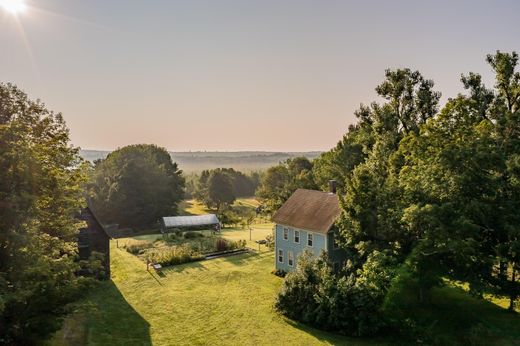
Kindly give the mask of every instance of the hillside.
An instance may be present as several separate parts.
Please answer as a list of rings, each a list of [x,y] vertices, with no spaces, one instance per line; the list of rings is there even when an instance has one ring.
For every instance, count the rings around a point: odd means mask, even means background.
[[[169,152],[173,159],[184,172],[191,173],[199,172],[205,169],[210,169],[222,167],[233,168],[244,172],[264,170],[289,158],[302,156],[313,159],[319,156],[321,152],[316,151],[308,152],[277,152],[255,151],[221,152],[200,151],[195,152]],[[85,160],[92,161],[105,158],[111,151],[87,150],[81,150],[80,154]]]

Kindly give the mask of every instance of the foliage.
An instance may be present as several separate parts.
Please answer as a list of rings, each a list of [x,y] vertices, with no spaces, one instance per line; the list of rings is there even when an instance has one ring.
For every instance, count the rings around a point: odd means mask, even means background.
[[[233,209],[229,208],[227,209],[222,211],[218,216],[220,221],[224,227],[226,226],[230,226],[235,227],[240,223],[241,219],[239,215],[233,210]]]
[[[375,90],[385,101],[361,107],[356,113],[359,122],[351,127],[338,146],[314,161],[313,174],[315,182],[323,187],[329,179],[340,179],[342,213],[338,225],[343,239],[342,246],[350,255],[350,262],[339,275],[333,276],[319,260],[305,268],[312,268],[313,273],[298,270],[296,275],[288,275],[278,302],[280,311],[291,317],[322,327],[333,325],[350,333],[357,333],[352,325],[361,326],[367,332],[374,332],[380,325],[379,310],[384,308],[393,328],[403,331],[408,325],[426,335],[429,322],[412,319],[409,306],[430,306],[434,289],[443,285],[443,279],[458,280],[468,283],[470,292],[478,297],[488,293],[509,296],[509,310],[514,311],[520,292],[518,277],[520,258],[520,75],[517,71],[518,54],[497,53],[486,57],[496,76],[495,89],[485,88],[479,74],[471,73],[460,78],[467,93],[450,99],[442,109],[438,111],[439,93],[433,89],[434,84],[418,72],[407,69],[387,70],[384,80]],[[287,187],[288,167],[278,166],[268,178],[273,178],[277,171],[277,184],[278,201],[282,201],[290,192]],[[365,308],[375,320],[352,321],[351,317],[338,315],[329,307],[331,302],[352,314],[362,315]],[[385,278],[374,285],[364,286],[360,284],[375,279],[374,273],[385,272]],[[369,304],[361,308],[348,304],[368,297]],[[326,288],[330,281],[338,294],[329,296]],[[384,253],[391,261],[372,261]],[[334,321],[323,322],[320,312]]]
[[[177,215],[177,206],[183,197],[184,180],[182,174],[165,149],[152,145],[129,145],[110,153],[107,158],[96,162],[91,177],[90,187],[91,193],[91,202],[97,214],[104,223],[116,223],[123,226],[142,228],[153,225],[160,217],[173,215]]]
[[[373,253],[361,270],[355,271],[349,265],[344,269],[346,273],[342,275],[335,275],[327,260],[326,254],[316,257],[306,250],[299,256],[296,271],[287,274],[282,289],[277,298],[275,305],[277,310],[293,319],[328,330],[335,330],[344,334],[358,336],[373,334],[384,326],[384,321],[380,308],[385,296],[385,289],[392,274],[388,266],[389,261],[383,253]]]
[[[127,242],[124,246],[128,252],[135,255],[143,253],[143,251],[152,247],[153,247],[153,243],[149,242],[150,241],[138,240],[132,240],[134,241]]]
[[[242,239],[240,240],[235,241],[229,240],[222,238],[218,238],[216,242],[216,244],[215,248],[217,252],[233,250],[240,249],[242,249],[246,247],[246,241]]]
[[[204,256],[198,253],[193,251],[189,244],[184,244],[179,246],[154,249],[146,253],[146,258],[150,263],[159,264],[163,266],[167,266],[180,264],[195,261],[200,260],[204,258]]]
[[[306,157],[298,157],[289,159],[277,166],[269,168],[262,178],[261,183],[257,191],[257,196],[264,200],[265,211],[270,212],[276,211],[290,196],[297,188],[314,189],[317,187],[312,173],[313,165]]]
[[[23,91],[10,84],[0,84],[0,310],[0,344],[30,344],[40,340],[59,327],[60,317],[65,311],[66,305],[77,297],[90,281],[75,274],[80,270],[80,264],[76,262],[77,254],[76,236],[81,223],[74,217],[84,205],[81,184],[85,181],[84,168],[77,149],[70,145],[68,130],[61,114],[49,111],[41,101],[31,101]]]
[[[211,170],[206,170],[202,171],[200,176],[195,179],[193,190],[193,196],[210,208],[214,207],[219,209],[221,204],[228,207],[238,197],[246,197],[254,195],[255,191],[259,184],[260,177],[258,173],[245,174],[232,168],[218,168]]]
[[[274,235],[272,234],[267,234],[265,238],[266,242],[266,246],[271,250],[274,250],[275,244]]]
[[[200,233],[202,232],[189,231],[187,233],[186,231],[183,235],[185,239],[191,239],[204,237],[204,234]]]
[[[107,277],[104,263],[105,259],[105,254],[96,251],[92,251],[91,255],[90,255],[88,260],[79,260],[80,270],[81,274],[90,277],[92,277],[98,280],[102,280]]]

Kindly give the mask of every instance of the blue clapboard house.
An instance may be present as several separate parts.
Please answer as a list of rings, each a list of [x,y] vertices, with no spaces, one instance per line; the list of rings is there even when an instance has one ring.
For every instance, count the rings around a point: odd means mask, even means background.
[[[330,181],[330,192],[301,189],[296,190],[293,194],[272,217],[275,224],[275,268],[289,273],[296,268],[298,256],[306,249],[310,250],[314,255],[319,256],[322,251],[326,252],[330,262],[336,270],[342,265],[346,258],[344,250],[340,249],[338,245],[338,231],[334,224],[340,215],[340,210],[335,181]]]

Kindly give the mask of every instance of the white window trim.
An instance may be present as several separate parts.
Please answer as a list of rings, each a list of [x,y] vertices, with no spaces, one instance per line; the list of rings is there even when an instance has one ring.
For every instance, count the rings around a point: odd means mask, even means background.
[[[283,249],[278,249],[278,254],[277,258],[279,263],[284,263],[284,253]],[[281,251],[281,256],[280,254]],[[281,262],[280,260],[281,257]]]
[[[309,247],[313,247],[314,245],[314,234],[310,232],[307,232],[307,246]],[[311,243],[312,241],[312,245],[309,245],[309,236],[313,237],[312,238]]]
[[[294,230],[294,235],[293,239],[295,243],[300,244],[300,242],[301,234],[299,230]],[[296,241],[296,232],[298,232],[298,241]]]
[[[288,240],[289,236],[289,229],[287,227],[283,227],[283,238],[284,240]]]
[[[288,251],[288,265],[292,267],[294,266],[294,256],[292,251]],[[291,256],[292,258],[292,264],[291,261]]]

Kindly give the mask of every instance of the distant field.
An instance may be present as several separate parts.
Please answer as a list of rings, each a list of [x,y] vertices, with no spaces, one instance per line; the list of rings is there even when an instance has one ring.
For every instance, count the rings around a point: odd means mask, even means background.
[[[258,171],[264,170],[289,158],[302,156],[313,159],[319,156],[321,152],[316,151],[310,152],[275,152],[253,151],[227,152],[199,152],[169,152],[173,159],[185,173],[196,173],[206,169],[210,169],[222,167],[231,168],[245,172]],[[109,151],[88,150],[81,150],[80,155],[85,159],[92,162],[97,159],[105,158],[109,153]]]

